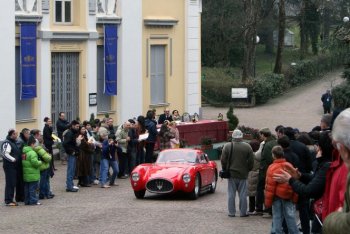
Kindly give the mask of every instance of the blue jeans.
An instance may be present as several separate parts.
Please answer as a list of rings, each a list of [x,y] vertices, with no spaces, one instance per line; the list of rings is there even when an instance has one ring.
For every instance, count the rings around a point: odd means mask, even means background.
[[[247,214],[247,180],[245,179],[239,179],[229,178],[228,181],[228,207],[229,215],[235,215],[236,211],[235,202],[236,191],[238,191],[239,196],[239,200],[240,216],[246,216]]]
[[[76,161],[76,156],[70,155],[68,155],[67,162],[67,170],[66,187],[68,189],[73,189],[74,184],[73,181],[75,175]]]
[[[110,165],[112,168],[113,172],[111,177],[109,183],[112,184],[114,183],[117,176],[119,172],[118,163],[117,161],[111,161],[107,159],[101,159],[100,166],[100,182],[101,186],[105,185],[107,182],[107,178],[109,167]]]
[[[282,223],[283,219],[285,219],[288,229],[289,234],[299,234],[299,231],[296,223],[295,214],[296,212],[295,205],[292,201],[288,200],[285,200],[277,198],[278,199],[275,199],[272,205],[273,220],[272,223],[272,232],[276,234],[280,234],[284,233],[282,227]]]
[[[50,183],[49,185],[50,171],[51,169],[49,168],[40,172],[40,181],[39,186],[40,190],[39,197],[47,197],[49,196],[51,192],[50,191]]]
[[[25,197],[25,201],[24,201],[26,205],[32,205],[37,204],[38,200],[37,193],[36,194],[38,187],[38,181],[34,181],[36,182],[24,182],[24,189]]]

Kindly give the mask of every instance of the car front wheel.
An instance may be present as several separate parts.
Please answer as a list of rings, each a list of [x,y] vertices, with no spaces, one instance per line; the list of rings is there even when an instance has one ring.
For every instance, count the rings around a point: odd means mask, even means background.
[[[191,199],[195,200],[196,199],[199,197],[201,185],[200,175],[197,172],[195,179],[195,184],[193,190],[190,195]]]
[[[134,193],[137,199],[143,199],[145,195],[146,190],[145,192],[145,190],[141,190],[139,191],[134,191]]]

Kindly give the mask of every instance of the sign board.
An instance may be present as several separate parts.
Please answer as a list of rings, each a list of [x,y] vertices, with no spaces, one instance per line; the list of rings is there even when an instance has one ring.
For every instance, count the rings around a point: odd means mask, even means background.
[[[97,104],[97,93],[89,93],[89,106],[96,106]]]
[[[248,89],[246,88],[232,88],[231,90],[231,94],[232,98],[248,98]]]

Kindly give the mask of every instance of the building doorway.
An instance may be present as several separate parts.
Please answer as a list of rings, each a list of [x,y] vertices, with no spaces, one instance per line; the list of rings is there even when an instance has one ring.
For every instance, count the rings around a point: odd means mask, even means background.
[[[79,53],[68,52],[62,53],[60,52],[58,53],[55,52],[51,54],[51,88],[52,92],[51,99],[51,109],[53,125],[54,129],[56,127],[55,124],[58,118],[59,112],[65,112],[67,121],[71,121],[79,116]]]

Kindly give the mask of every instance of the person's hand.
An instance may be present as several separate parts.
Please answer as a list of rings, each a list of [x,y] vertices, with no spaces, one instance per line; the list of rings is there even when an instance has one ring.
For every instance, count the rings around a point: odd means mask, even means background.
[[[79,135],[78,138],[78,140],[82,140],[84,138],[83,135]]]
[[[130,137],[128,136],[126,139],[126,141],[130,141]]]
[[[292,177],[289,173],[284,170],[282,170],[278,173],[275,173],[273,176],[274,181],[276,181],[278,183],[284,183],[288,182],[291,177],[292,179]]]
[[[343,208],[341,207],[340,207],[335,211],[340,212],[342,212]]]

